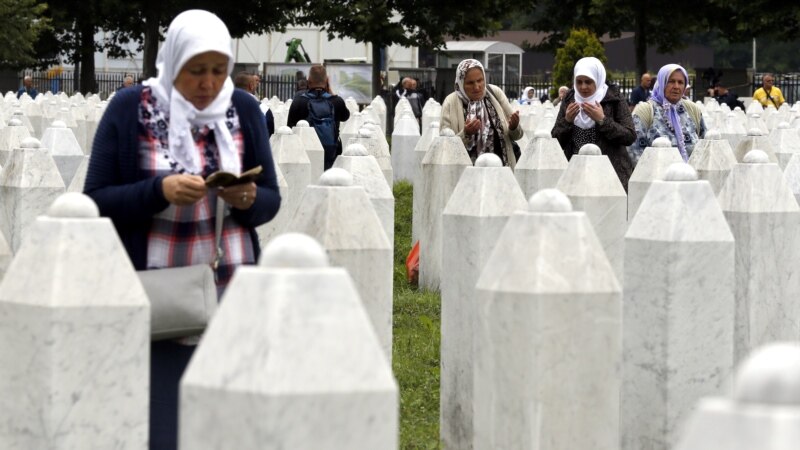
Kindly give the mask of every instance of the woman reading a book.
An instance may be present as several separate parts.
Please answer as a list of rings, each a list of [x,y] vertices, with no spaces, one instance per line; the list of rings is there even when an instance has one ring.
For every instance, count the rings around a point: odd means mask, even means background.
[[[256,263],[260,247],[254,228],[274,218],[279,208],[280,198],[264,120],[257,101],[248,93],[234,88],[229,76],[233,68],[231,37],[226,26],[218,17],[206,11],[192,10],[181,13],[171,23],[157,58],[158,75],[135,87],[118,92],[108,106],[97,130],[84,190],[98,205],[101,215],[111,219],[136,269],[146,270],[214,263],[218,256],[215,245],[218,212],[222,212],[220,246],[223,250],[216,265],[216,277],[219,291],[226,285],[238,265]],[[154,342],[151,349],[151,406],[150,447],[159,448],[176,448],[178,382],[198,340],[185,338],[180,341]],[[219,171],[230,172],[234,178],[259,166],[264,170],[257,179],[220,188],[207,186],[206,178]]]

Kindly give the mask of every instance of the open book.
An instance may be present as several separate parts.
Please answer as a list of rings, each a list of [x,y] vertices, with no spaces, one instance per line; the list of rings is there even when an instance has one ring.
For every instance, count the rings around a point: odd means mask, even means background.
[[[211,188],[226,187],[239,184],[243,184],[256,181],[260,176],[262,172],[262,166],[259,165],[244,172],[238,176],[230,172],[220,171],[214,172],[205,179],[206,186]]]

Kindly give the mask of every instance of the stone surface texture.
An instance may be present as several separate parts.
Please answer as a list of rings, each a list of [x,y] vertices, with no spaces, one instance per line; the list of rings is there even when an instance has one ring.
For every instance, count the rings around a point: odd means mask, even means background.
[[[585,213],[561,209],[568,201],[562,194],[545,189],[531,199],[532,210],[517,212],[509,219],[477,282],[477,330],[475,339],[474,396],[474,449],[533,449],[570,450],[579,449],[614,450],[619,448],[618,428],[622,325],[621,320],[622,299],[621,288]],[[548,200],[538,201],[539,195],[553,195]]]
[[[623,346],[624,350],[621,404],[621,449],[626,450],[668,450],[675,442],[680,425],[700,397],[718,392],[729,382],[733,371],[734,287],[734,240],[708,181],[654,181],[631,223],[625,239],[625,273]],[[681,169],[692,169],[682,162],[674,164]]]
[[[441,315],[440,436],[446,448],[471,449],[473,437],[473,374],[475,323],[478,306],[475,296],[475,281],[480,275],[510,215],[516,211],[526,209],[527,202],[509,167],[504,167],[495,154],[485,154],[480,157],[476,165],[483,162],[481,158],[494,157],[497,167],[466,167],[442,214],[442,266],[449,269],[442,272],[441,281]]]
[[[39,217],[28,231],[28,236],[16,255],[0,285],[0,338],[4,344],[0,349],[0,447],[6,449],[69,449],[86,448],[143,449],[147,447],[148,431],[150,323],[149,301],[110,219],[98,217],[97,207],[82,194],[66,194],[71,196],[52,208],[48,216]]]
[[[549,132],[538,132],[522,151],[522,155],[514,169],[514,174],[526,198],[530,197],[541,189],[556,187],[559,179],[567,167],[568,162],[559,144],[557,139],[551,137]]]

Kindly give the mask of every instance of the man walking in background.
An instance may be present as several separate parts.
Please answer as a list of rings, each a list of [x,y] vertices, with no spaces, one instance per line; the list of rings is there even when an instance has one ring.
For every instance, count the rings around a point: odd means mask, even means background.
[[[775,80],[773,74],[768,73],[762,76],[762,87],[757,89],[754,93],[753,98],[756,101],[760,102],[762,106],[765,108],[772,104],[777,110],[785,101],[785,100],[780,89],[774,86],[774,82]]]
[[[629,105],[633,107],[641,102],[645,102],[650,99],[651,91],[651,80],[652,78],[650,74],[646,72],[647,73],[642,74],[640,81],[640,85],[638,86],[631,92],[629,100]]]

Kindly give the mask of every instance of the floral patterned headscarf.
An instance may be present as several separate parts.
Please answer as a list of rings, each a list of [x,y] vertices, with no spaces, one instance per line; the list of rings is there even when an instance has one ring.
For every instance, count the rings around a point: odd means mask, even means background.
[[[495,133],[502,138],[503,134],[497,112],[486,94],[488,92],[484,68],[479,61],[472,59],[464,59],[458,66],[456,71],[455,90],[464,107],[465,113],[465,120],[476,118],[481,121],[481,127],[478,133],[470,137],[469,152],[474,148],[476,157],[485,152],[494,152],[494,139]],[[480,100],[475,101],[471,100],[464,89],[464,85],[467,73],[474,68],[480,69],[484,78],[484,90]],[[501,152],[504,158],[506,152]]]
[[[688,161],[688,156],[685,147],[683,130],[681,128],[679,116],[680,103],[672,104],[664,95],[666,86],[670,76],[676,71],[680,71],[684,77],[686,85],[688,85],[688,75],[686,71],[682,66],[675,64],[667,64],[659,70],[652,94],[651,99],[663,108],[665,112],[670,126],[674,130],[679,150],[684,161]]]

